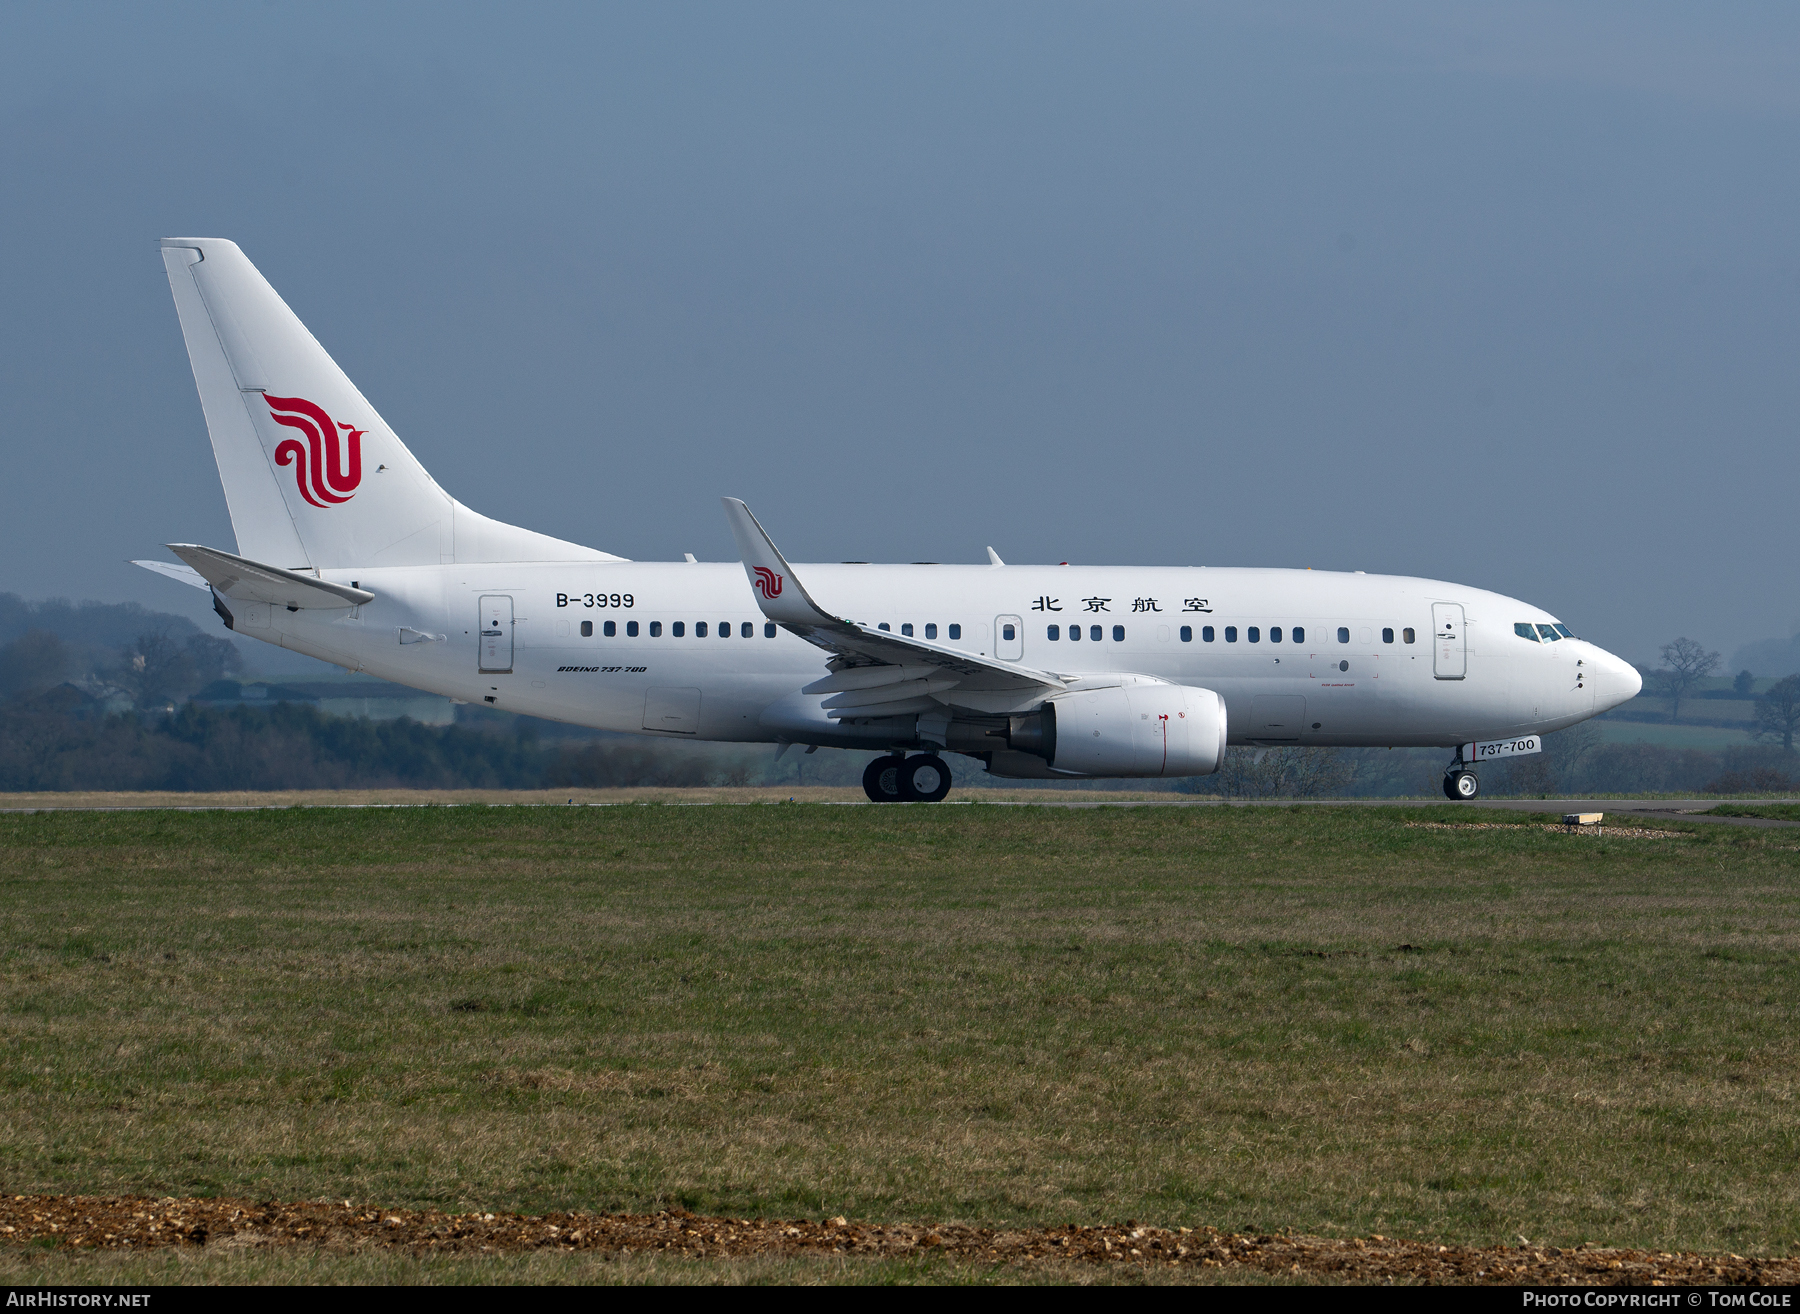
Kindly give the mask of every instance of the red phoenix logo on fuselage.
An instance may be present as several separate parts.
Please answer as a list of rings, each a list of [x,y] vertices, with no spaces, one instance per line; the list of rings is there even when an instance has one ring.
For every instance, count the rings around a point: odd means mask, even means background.
[[[763,566],[757,566],[752,569],[755,576],[754,587],[765,599],[774,599],[780,595],[783,585],[783,576]]]
[[[336,422],[318,405],[300,398],[284,398],[264,394],[276,423],[299,431],[306,440],[305,444],[291,438],[280,442],[273,457],[278,466],[295,465],[298,490],[309,504],[323,508],[348,501],[361,482],[361,438],[366,431]]]

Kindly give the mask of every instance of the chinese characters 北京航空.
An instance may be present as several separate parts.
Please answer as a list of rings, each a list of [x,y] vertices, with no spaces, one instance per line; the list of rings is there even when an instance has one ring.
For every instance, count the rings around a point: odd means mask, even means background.
[[[1060,599],[1047,596],[1041,596],[1033,602],[1031,609],[1035,611],[1061,611]]]
[[[1189,598],[1184,600],[1183,612],[1203,612],[1210,613],[1212,610],[1207,599],[1199,598]]]
[[[1104,612],[1109,610],[1108,605],[1112,599],[1097,597],[1090,597],[1082,600],[1087,611],[1094,612]]]
[[[1135,613],[1148,612],[1160,612],[1161,608],[1157,600],[1153,598],[1135,598],[1131,609]]]

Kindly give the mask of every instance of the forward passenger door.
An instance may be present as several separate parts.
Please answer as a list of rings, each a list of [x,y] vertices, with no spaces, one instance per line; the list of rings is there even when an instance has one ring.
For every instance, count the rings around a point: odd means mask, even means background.
[[[1434,678],[1441,680],[1462,680],[1466,673],[1466,641],[1463,609],[1460,604],[1434,603],[1432,607],[1434,635]]]

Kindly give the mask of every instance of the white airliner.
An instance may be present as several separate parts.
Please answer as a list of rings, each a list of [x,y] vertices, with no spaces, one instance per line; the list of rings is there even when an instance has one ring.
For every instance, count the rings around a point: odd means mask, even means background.
[[[742,562],[638,562],[492,520],[445,493],[232,241],[174,237],[160,243],[236,536],[236,551],[170,544],[183,563],[137,563],[210,591],[217,611],[233,632],[450,698],[591,727],[667,738],[876,750],[863,781],[873,801],[940,801],[951,787],[943,752],[966,754],[1007,778],[1183,777],[1216,772],[1229,745],[1454,746],[1444,783],[1448,797],[1475,798],[1479,760],[1539,750],[1541,737],[1631,699],[1642,686],[1637,671],[1532,605],[1480,589],[1425,579],[1308,570],[1005,565],[990,547],[988,565],[789,564],[742,501],[723,499]]]

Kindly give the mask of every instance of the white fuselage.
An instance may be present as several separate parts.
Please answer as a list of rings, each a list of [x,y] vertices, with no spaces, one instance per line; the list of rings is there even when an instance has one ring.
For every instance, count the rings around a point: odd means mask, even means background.
[[[1540,608],[1491,592],[1425,579],[1303,570],[1216,568],[816,564],[795,566],[820,604],[834,614],[1090,683],[1127,673],[1213,690],[1225,701],[1231,743],[1351,746],[1438,746],[1557,730],[1633,697],[1642,683],[1630,665],[1584,640],[1527,640],[1514,627],[1554,622]],[[581,561],[326,570],[322,578],[372,591],[375,601],[339,612],[232,603],[235,631],[387,679],[464,701],[606,730],[705,740],[886,748],[898,737],[893,725],[839,725],[798,689],[825,673],[825,652],[765,620],[740,564]]]

